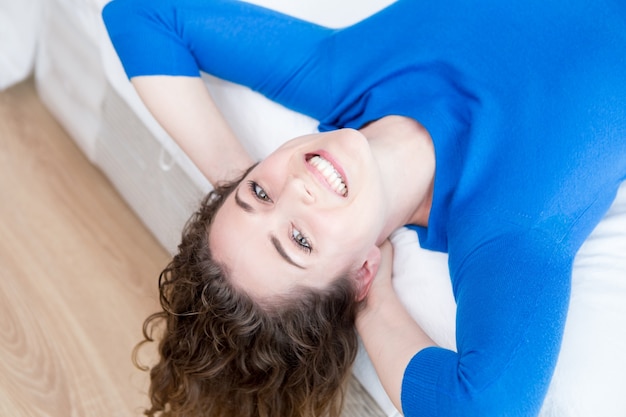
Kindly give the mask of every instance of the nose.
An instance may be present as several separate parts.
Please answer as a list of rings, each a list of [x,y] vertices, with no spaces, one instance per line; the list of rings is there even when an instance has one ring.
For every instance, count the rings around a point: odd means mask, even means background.
[[[300,178],[295,176],[291,176],[287,181],[285,186],[286,190],[290,194],[296,199],[306,204],[313,204],[316,200],[315,196],[312,192],[311,188],[307,186],[306,182]]]

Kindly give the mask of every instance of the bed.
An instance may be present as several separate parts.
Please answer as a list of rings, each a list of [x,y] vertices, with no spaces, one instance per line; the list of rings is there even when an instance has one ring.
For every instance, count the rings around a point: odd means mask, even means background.
[[[148,228],[168,251],[174,252],[183,225],[201,197],[212,187],[146,110],[129,84],[109,41],[100,18],[100,11],[107,0],[25,0],[0,5],[0,36],[14,41],[0,43],[0,88],[4,88],[34,73],[38,92],[43,102],[66,129],[87,157],[103,171]],[[622,186],[610,211],[585,244],[576,259],[570,310],[561,355],[542,413],[542,417],[626,416],[626,292],[626,184]],[[391,237],[395,250],[394,283],[409,311],[438,344],[455,349],[454,325],[455,305],[448,276],[446,255],[423,250],[418,246],[416,233],[401,228]],[[224,115],[251,154],[260,158],[291,137],[315,131],[317,121],[286,109],[245,88],[204,75],[206,84]],[[254,0],[260,4],[329,26],[342,26],[361,19],[387,5],[392,0],[371,0],[367,2],[320,0]],[[380,385],[366,353],[361,349],[354,368],[355,375],[388,416],[399,416]]]

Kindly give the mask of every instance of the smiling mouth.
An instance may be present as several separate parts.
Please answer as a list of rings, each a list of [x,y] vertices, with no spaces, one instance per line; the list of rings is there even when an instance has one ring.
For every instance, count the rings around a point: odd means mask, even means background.
[[[316,154],[312,154],[307,158],[307,162],[318,171],[332,190],[340,196],[345,197],[348,195],[348,188],[344,179],[334,165],[329,161],[320,155]]]

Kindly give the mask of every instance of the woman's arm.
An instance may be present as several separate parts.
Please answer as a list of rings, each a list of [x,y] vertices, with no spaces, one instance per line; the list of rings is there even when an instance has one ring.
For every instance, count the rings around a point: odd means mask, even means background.
[[[132,78],[131,82],[150,111],[162,126],[212,184],[231,179],[239,175],[254,162],[238,140],[214,103],[202,79],[197,77],[177,76],[138,76]]]
[[[319,46],[333,31],[329,29],[238,0],[113,0],[103,9],[103,16],[109,34],[126,72],[143,101],[159,122],[212,183],[226,178],[248,166],[252,162],[217,109],[200,77],[200,71],[249,87],[282,104],[313,117],[318,118],[329,111],[326,76],[330,72],[319,58]]]
[[[396,408],[402,411],[401,400],[401,388],[404,372],[413,356],[419,351],[435,344],[424,332],[408,313],[400,301],[392,285],[393,248],[390,242],[386,241],[381,247],[382,260],[376,276],[368,294],[365,307],[358,316],[356,324],[361,338],[384,388]]]
[[[557,358],[567,310],[572,257],[567,251],[567,246],[535,230],[520,230],[476,241],[469,237],[477,235],[469,231],[451,247],[450,267],[457,307],[457,352],[428,345],[428,339],[401,307],[390,284],[384,280],[375,283],[384,285],[372,288],[372,300],[358,320],[358,328],[383,385],[393,401],[406,416],[508,415],[518,417],[536,416],[544,399]],[[452,257],[452,250],[467,254],[460,257]],[[476,227],[471,221],[466,221],[469,228]]]

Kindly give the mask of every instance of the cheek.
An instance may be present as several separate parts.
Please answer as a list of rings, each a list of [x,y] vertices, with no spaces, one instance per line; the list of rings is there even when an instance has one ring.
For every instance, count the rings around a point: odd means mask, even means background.
[[[214,259],[219,262],[229,264],[231,260],[227,249],[230,245],[229,238],[237,233],[228,233],[227,227],[228,219],[228,215],[227,217],[228,210],[225,204],[216,215],[216,216],[209,230],[209,238],[208,240],[209,248]]]
[[[375,240],[369,232],[369,228],[356,229],[354,224],[343,223],[341,226],[334,227],[331,235],[327,236],[326,245],[328,255],[327,267],[338,274],[343,273],[349,270],[363,258],[366,250],[374,244]]]
[[[356,203],[348,207],[326,211],[317,210],[312,213],[312,223],[313,229],[311,233],[318,238],[319,243],[323,243],[328,249],[333,248],[332,252],[349,252],[353,250],[357,251],[362,247],[373,244],[381,231],[383,215],[377,207],[370,204],[359,207]]]

